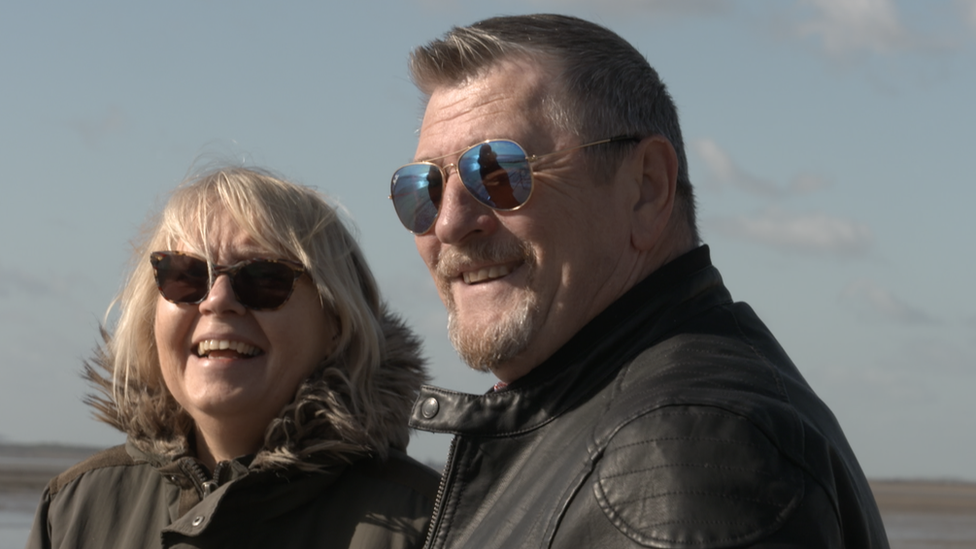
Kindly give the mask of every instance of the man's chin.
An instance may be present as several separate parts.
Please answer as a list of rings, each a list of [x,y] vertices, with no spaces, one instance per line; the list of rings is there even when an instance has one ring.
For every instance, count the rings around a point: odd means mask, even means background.
[[[525,300],[514,310],[509,312],[493,323],[470,326],[458,321],[458,314],[449,314],[448,331],[451,342],[461,359],[473,369],[485,372],[495,371],[501,366],[512,361],[528,347],[535,332],[535,324],[533,300]]]

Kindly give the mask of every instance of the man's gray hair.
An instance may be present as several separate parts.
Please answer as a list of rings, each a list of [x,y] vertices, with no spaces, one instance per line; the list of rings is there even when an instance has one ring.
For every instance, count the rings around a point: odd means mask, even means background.
[[[699,241],[695,215],[695,202],[676,107],[664,84],[642,54],[617,34],[602,26],[570,16],[545,14],[489,18],[466,27],[455,27],[443,37],[412,51],[409,69],[414,83],[428,98],[438,88],[460,86],[485,74],[503,60],[522,58],[555,67],[559,92],[545,104],[545,112],[553,124],[580,137],[582,142],[624,135],[645,137],[660,134],[670,141],[678,157],[676,210],[684,217],[693,243]],[[612,177],[627,151],[619,146],[604,145],[592,148],[596,172]]]

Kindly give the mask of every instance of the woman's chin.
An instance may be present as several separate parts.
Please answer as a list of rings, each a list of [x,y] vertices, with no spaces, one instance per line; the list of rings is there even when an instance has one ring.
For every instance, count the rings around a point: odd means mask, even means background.
[[[173,393],[184,407],[194,415],[193,411],[214,418],[229,418],[237,422],[249,416],[263,415],[260,410],[268,407],[271,395],[267,393],[274,383],[266,374],[264,356],[257,357],[228,359],[198,358],[189,360],[185,370],[183,398]]]

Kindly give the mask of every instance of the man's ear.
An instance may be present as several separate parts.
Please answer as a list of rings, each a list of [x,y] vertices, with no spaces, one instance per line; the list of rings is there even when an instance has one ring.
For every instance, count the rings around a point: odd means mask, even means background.
[[[678,167],[677,156],[673,146],[665,137],[658,135],[643,139],[630,157],[633,181],[639,185],[639,195],[633,206],[632,227],[632,243],[638,250],[648,251],[658,246],[661,239],[665,237],[669,226],[674,208]]]

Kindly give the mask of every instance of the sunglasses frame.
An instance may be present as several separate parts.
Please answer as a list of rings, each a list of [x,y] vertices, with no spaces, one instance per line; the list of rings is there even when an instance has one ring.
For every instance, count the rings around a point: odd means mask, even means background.
[[[287,303],[293,292],[298,279],[307,272],[303,265],[299,262],[285,259],[261,258],[254,258],[242,261],[229,266],[218,265],[196,256],[185,252],[171,250],[167,251],[157,251],[150,253],[150,259],[157,288],[163,298],[174,304],[190,304],[195,305],[205,301],[218,277],[223,274],[228,275],[231,288],[237,301],[248,309],[258,311],[271,311],[279,309]],[[280,304],[273,307],[254,307],[242,301],[236,285],[236,276],[241,270],[255,263],[275,263],[284,265],[291,269],[294,275],[291,281],[291,285],[287,294]],[[183,256],[202,262],[207,266],[208,274],[207,290],[199,300],[193,301],[176,301],[167,297],[164,293],[160,281],[158,263],[169,256]]]
[[[519,143],[511,139],[503,138],[495,138],[482,141],[454,152],[422,161],[412,162],[403,165],[395,171],[391,181],[389,198],[394,204],[396,210],[395,189],[398,174],[401,170],[410,166],[429,166],[436,167],[440,172],[442,180],[442,187],[446,186],[448,179],[448,169],[452,168],[461,176],[457,163],[451,163],[441,166],[434,162],[445,158],[457,156],[459,161],[462,156],[475,149],[493,142],[507,142],[515,145],[522,151],[529,173],[529,192],[524,201],[511,208],[500,207],[485,203],[474,193],[462,179],[462,185],[465,189],[478,203],[497,211],[509,212],[518,210],[528,203],[534,192],[534,172],[532,168],[532,163],[543,158],[608,143],[630,141],[639,141],[644,138],[636,135],[620,135],[538,155],[529,155]],[[440,210],[440,204],[434,204],[436,212],[432,219],[430,226],[420,232],[415,231],[404,224],[405,228],[414,235],[423,235],[430,231],[436,223]]]

